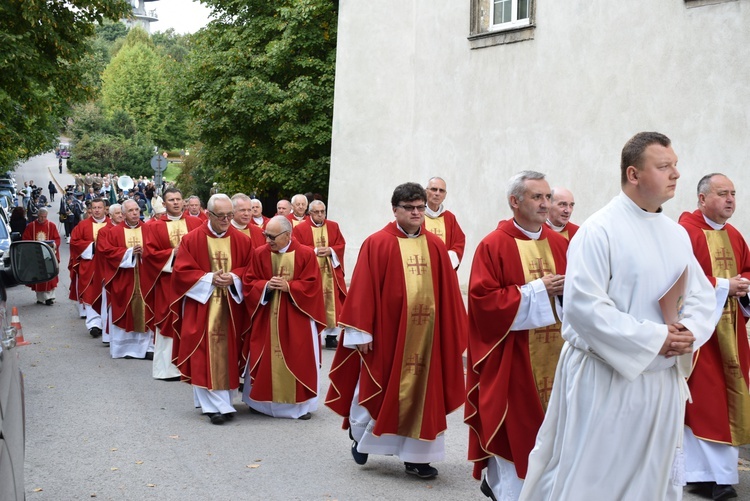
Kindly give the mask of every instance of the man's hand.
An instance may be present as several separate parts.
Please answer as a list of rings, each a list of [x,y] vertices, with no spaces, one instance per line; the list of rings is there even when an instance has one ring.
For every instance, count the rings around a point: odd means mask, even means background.
[[[331,256],[331,251],[330,247],[320,247],[315,249],[316,253],[317,256],[322,257],[327,257]]]
[[[357,349],[360,353],[364,355],[371,351],[372,351],[372,342],[369,342],[369,343],[357,345]]]
[[[547,292],[549,296],[557,296],[562,295],[563,291],[565,275],[556,275],[548,274],[541,278],[546,288]]]
[[[212,284],[217,287],[228,287],[232,285],[233,281],[233,277],[231,273],[226,273],[222,270],[219,270],[213,274]]]
[[[139,244],[137,244],[132,247],[134,256],[141,256],[143,251],[142,246]]]
[[[283,292],[289,292],[289,287],[288,283],[283,277],[279,276],[273,276],[268,282],[268,288],[274,290],[279,290]]]
[[[695,337],[680,323],[675,323],[668,326],[668,335],[659,354],[663,355],[668,358],[693,352],[693,344],[695,341]]]
[[[740,275],[729,278],[729,297],[742,297],[747,296],[750,285],[750,280],[746,279]]]

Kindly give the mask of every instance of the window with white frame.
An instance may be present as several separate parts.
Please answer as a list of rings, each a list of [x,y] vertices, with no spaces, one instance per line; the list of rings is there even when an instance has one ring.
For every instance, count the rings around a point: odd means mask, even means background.
[[[491,4],[491,24],[490,29],[493,30],[515,28],[529,25],[530,9],[530,5],[531,0],[490,0]]]

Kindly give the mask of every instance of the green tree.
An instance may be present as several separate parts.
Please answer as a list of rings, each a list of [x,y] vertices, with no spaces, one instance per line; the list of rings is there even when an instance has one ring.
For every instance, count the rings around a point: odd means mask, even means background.
[[[335,61],[337,4],[329,0],[203,0],[214,9],[215,20],[194,36],[180,95],[191,108],[204,146],[201,158],[230,191],[243,191],[269,195],[307,191],[327,192],[329,171]]]
[[[4,0],[0,6],[0,106],[0,168],[12,167],[17,161],[51,149],[71,103],[87,101],[94,89],[89,79],[83,77],[88,69],[80,63],[89,51],[96,23],[101,23],[104,19],[117,20],[131,12],[130,4],[124,0],[68,0],[64,2],[41,0]]]
[[[138,130],[151,137],[154,142],[161,146],[168,146],[165,130],[165,125],[167,112],[164,105],[166,101],[166,76],[161,59],[154,49],[146,33],[138,27],[130,30],[123,46],[104,71],[102,78],[102,102],[107,110],[124,110],[135,120]]]

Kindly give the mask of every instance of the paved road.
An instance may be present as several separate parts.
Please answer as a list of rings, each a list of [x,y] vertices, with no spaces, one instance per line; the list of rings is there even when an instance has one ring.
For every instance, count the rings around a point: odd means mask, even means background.
[[[222,426],[214,426],[193,407],[191,387],[183,383],[155,381],[150,377],[150,361],[111,359],[101,341],[90,338],[72,303],[66,299],[69,280],[64,269],[58,291],[58,302],[53,306],[36,305],[34,293],[26,288],[9,289],[9,306],[18,306],[26,341],[33,343],[19,350],[25,378],[27,431],[26,488],[28,501],[89,499],[116,500],[254,499],[283,500],[342,500],[389,499],[435,500],[484,499],[465,459],[468,431],[462,423],[462,409],[449,417],[446,461],[436,464],[441,474],[431,482],[406,476],[397,458],[372,456],[364,467],[357,466],[348,454],[349,441],[338,416],[322,405],[310,421],[283,420],[248,414],[246,405],[237,403],[238,418]],[[56,159],[51,154],[33,159],[17,172],[18,181],[33,179],[42,187],[50,181],[49,167],[61,185],[72,183],[72,175],[58,176]],[[747,461],[742,463],[740,499],[750,499]],[[333,352],[324,351],[322,374],[328,374]],[[68,248],[64,243],[61,250],[63,264],[67,263]],[[323,377],[322,394],[327,390],[327,380]],[[684,499],[702,499],[691,494]]]

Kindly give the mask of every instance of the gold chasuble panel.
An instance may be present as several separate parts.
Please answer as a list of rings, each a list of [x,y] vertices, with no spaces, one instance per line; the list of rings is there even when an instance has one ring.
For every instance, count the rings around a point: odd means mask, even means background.
[[[403,263],[406,297],[406,311],[408,316],[406,323],[404,349],[402,357],[399,393],[399,414],[398,435],[418,439],[422,425],[424,406],[429,375],[434,333],[435,313],[435,303],[430,256],[426,237],[423,235],[416,238],[398,238]]]
[[[323,293],[326,311],[326,328],[332,328],[336,327],[336,314],[335,287],[334,277],[331,258],[324,256],[317,256],[317,259],[321,275],[323,287]],[[317,248],[328,247],[328,238],[327,227],[325,224],[320,227],[312,226],[312,233],[314,245]]]
[[[142,294],[140,280],[140,258],[137,257],[134,269],[134,282],[133,293],[130,300],[130,307],[133,320],[133,326],[134,332],[146,332],[145,317],[145,302]],[[137,245],[143,246],[142,230],[140,226],[136,228],[124,228],[124,234],[125,242],[127,248],[131,248]]]
[[[556,323],[542,328],[530,329],[528,333],[529,352],[533,375],[535,379],[538,393],[542,407],[546,411],[552,387],[556,366],[563,343],[561,335],[561,324],[555,315]],[[516,242],[524,272],[525,283],[541,278],[545,275],[556,273],[554,258],[551,249],[547,240],[526,240],[516,239]],[[550,298],[554,313],[554,300]]]
[[[446,236],[445,219],[442,217],[433,218],[429,217],[425,217],[425,227],[427,231],[429,231],[438,237],[446,244]]]
[[[98,223],[94,222],[92,225],[93,238],[94,242],[96,242],[98,237],[98,233],[106,224],[106,222]]]
[[[35,232],[34,239],[37,241],[44,241],[48,240],[47,235],[47,234],[44,230],[40,230]]]
[[[717,338],[721,354],[726,387],[730,430],[732,439],[732,445],[740,445],[750,443],[750,392],[741,371],[737,341],[737,317],[738,302],[737,298],[729,297],[726,302],[719,322],[716,327]],[[713,277],[728,278],[735,277],[738,273],[734,252],[727,231],[704,230],[711,260]]]
[[[272,401],[276,403],[296,403],[296,378],[287,367],[279,337],[279,328],[278,323],[280,311],[281,296],[283,292],[275,289],[271,301],[270,338],[272,382]],[[271,253],[273,276],[280,276],[287,281],[291,281],[294,275],[295,259],[295,251],[281,253]]]
[[[229,323],[231,315],[227,287],[215,287],[211,297],[208,302],[208,324],[207,328],[208,342],[208,358],[212,389],[217,390],[230,390],[229,371]],[[231,237],[219,238],[207,237],[207,245],[212,272],[229,272],[232,268],[231,243]]]
[[[170,220],[166,221],[166,224],[170,242],[171,247],[174,248],[178,247],[180,243],[183,236],[187,234],[188,231],[187,226],[187,222],[183,218],[178,220]]]

